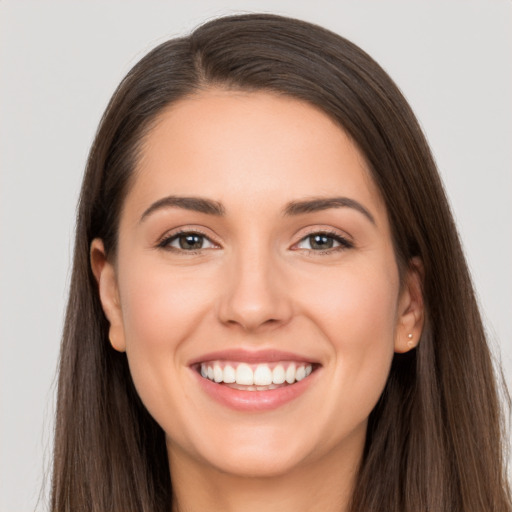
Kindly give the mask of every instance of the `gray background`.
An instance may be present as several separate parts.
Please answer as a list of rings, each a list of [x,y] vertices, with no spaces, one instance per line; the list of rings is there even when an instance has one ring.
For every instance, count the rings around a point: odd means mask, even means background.
[[[33,2],[0,0],[0,425],[0,512],[21,512],[44,509],[44,499],[36,504],[50,461],[56,363],[69,276],[75,205],[86,156],[101,114],[116,85],[133,64],[158,42],[187,31],[208,18],[241,10],[277,12],[319,23],[353,40],[379,61],[400,86],[417,114],[431,144],[450,197],[494,349],[501,352],[509,387],[512,383],[512,199],[512,29],[512,2],[503,0],[397,1],[219,1],[166,2],[144,1]]]

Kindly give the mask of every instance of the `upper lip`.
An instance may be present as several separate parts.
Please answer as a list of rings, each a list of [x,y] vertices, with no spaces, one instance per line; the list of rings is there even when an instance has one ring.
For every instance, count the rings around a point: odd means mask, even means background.
[[[217,360],[231,361],[251,363],[259,363],[285,361],[291,361],[309,363],[319,363],[313,358],[304,356],[294,353],[271,349],[254,351],[243,349],[227,349],[204,354],[190,361],[189,365],[192,366],[200,363]]]

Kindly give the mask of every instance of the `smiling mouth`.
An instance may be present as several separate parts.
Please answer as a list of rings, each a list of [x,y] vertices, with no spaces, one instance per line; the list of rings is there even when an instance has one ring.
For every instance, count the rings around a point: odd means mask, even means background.
[[[266,391],[290,386],[308,377],[315,369],[317,365],[310,363],[287,361],[268,363],[250,364],[242,362],[235,362],[219,360],[199,363],[196,368],[198,372],[203,378],[220,385],[243,391]]]

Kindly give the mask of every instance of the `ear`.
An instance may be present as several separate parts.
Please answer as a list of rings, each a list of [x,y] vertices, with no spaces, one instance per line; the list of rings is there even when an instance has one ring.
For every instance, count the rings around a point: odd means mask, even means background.
[[[113,265],[107,260],[102,239],[95,238],[92,242],[90,248],[90,260],[92,271],[97,281],[100,299],[104,313],[110,323],[109,334],[109,339],[112,346],[117,351],[124,352],[126,348],[119,295],[115,270]]]
[[[422,286],[424,273],[422,261],[415,256],[409,263],[398,305],[397,326],[395,334],[395,352],[400,353],[405,353],[417,346],[424,326],[424,304]]]

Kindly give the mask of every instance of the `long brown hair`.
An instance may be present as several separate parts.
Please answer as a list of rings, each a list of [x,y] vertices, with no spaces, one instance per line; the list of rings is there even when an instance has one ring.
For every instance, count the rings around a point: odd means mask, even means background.
[[[386,511],[395,512],[511,512],[512,506],[506,475],[501,412],[495,375],[472,285],[448,203],[428,145],[411,110],[398,88],[376,62],[354,44],[320,27],[305,22],[272,15],[254,14],[218,18],[198,28],[188,37],[170,40],[154,49],[133,68],[119,86],[105,112],[90,153],[80,198],[70,293],[62,344],[58,389],[51,511],[163,512],[171,509],[172,489],[163,432],[143,406],[133,386],[125,354],[117,353],[108,343],[108,324],[102,310],[89,261],[89,246],[94,237],[102,238],[109,258],[115,257],[119,216],[144,139],[158,115],[168,105],[207,87],[218,86],[230,89],[264,90],[301,99],[321,109],[346,131],[366,157],[374,179],[387,205],[397,260],[403,269],[414,256],[422,259],[424,270],[423,289],[427,320],[418,348],[405,355],[395,355],[387,385],[369,420],[367,440],[351,504],[352,512]]]

